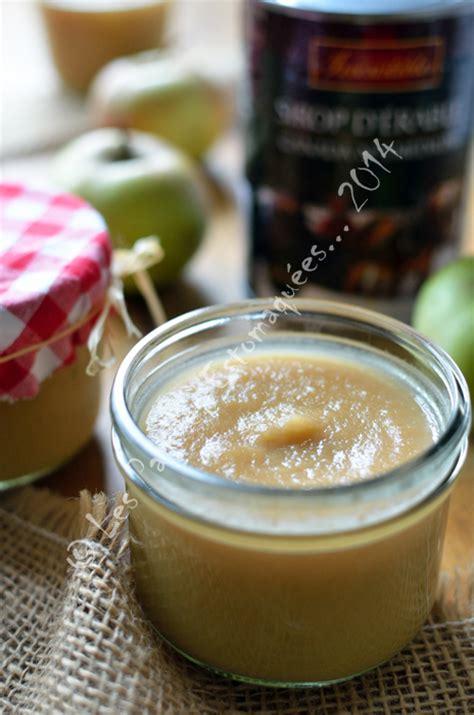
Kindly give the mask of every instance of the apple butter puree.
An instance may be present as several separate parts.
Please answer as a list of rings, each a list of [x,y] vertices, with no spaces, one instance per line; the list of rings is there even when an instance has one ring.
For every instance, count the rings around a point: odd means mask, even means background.
[[[434,440],[427,416],[410,391],[395,378],[380,370],[338,358],[294,353],[269,353],[264,351],[242,361],[216,361],[207,371],[198,370],[182,374],[179,379],[154,396],[145,421],[146,434],[157,444],[178,459],[208,472],[232,479],[265,485],[302,488],[337,485],[359,481],[387,471],[417,455]]]
[[[136,586],[142,605],[163,636],[186,654],[221,671],[276,684],[330,682],[372,668],[402,647],[426,619],[434,597],[447,504],[446,498],[409,519],[395,520],[391,525],[328,537],[263,536],[191,521],[161,506],[129,481],[127,490],[138,501],[130,520]],[[304,351],[261,349],[243,362],[216,359],[205,369],[185,369],[178,378],[157,384],[140,423],[150,438],[177,459],[231,480],[302,491],[360,481],[384,472],[417,455],[437,437],[413,390],[397,377],[371,363]]]

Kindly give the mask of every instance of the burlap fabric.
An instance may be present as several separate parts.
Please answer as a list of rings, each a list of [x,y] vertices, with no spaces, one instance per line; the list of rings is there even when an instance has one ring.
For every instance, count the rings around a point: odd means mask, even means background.
[[[1,555],[0,560],[1,635],[0,704],[2,713],[97,714],[118,715],[156,713],[213,715],[245,713],[278,714],[399,714],[428,713],[453,714],[474,712],[474,694],[472,641],[474,620],[469,612],[469,593],[451,583],[443,589],[430,622],[426,624],[414,642],[390,662],[367,675],[341,685],[321,690],[273,690],[225,681],[192,666],[161,643],[144,620],[134,596],[129,568],[126,522],[122,522],[114,535],[110,505],[102,495],[92,498],[84,492],[79,500],[65,500],[44,490],[28,488],[5,497],[0,506]],[[84,517],[88,512],[113,535],[107,536]],[[67,551],[72,539],[82,540]]]

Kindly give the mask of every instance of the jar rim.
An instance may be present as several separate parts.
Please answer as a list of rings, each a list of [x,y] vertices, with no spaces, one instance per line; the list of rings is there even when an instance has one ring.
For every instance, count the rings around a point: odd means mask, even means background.
[[[469,393],[466,382],[459,368],[448,354],[408,325],[379,313],[343,303],[298,298],[291,300],[301,314],[307,313],[324,315],[358,323],[398,337],[398,343],[420,346],[440,366],[444,368],[444,375],[450,382],[453,400],[451,412],[445,427],[433,443],[415,457],[389,470],[359,482],[322,487],[292,489],[237,482],[203,470],[178,460],[150,440],[136,422],[130,411],[126,397],[126,387],[134,369],[148,353],[150,344],[158,344],[173,336],[191,334],[194,326],[230,321],[234,317],[243,317],[250,314],[260,315],[271,308],[274,300],[264,298],[200,308],[173,319],[149,333],[134,346],[123,360],[116,375],[111,394],[111,415],[115,432],[139,449],[140,454],[152,463],[160,462],[166,467],[178,473],[191,483],[219,489],[236,494],[265,495],[289,498],[318,496],[328,498],[338,495],[361,495],[374,488],[383,489],[387,482],[399,481],[430,460],[446,448],[460,446],[470,424]]]

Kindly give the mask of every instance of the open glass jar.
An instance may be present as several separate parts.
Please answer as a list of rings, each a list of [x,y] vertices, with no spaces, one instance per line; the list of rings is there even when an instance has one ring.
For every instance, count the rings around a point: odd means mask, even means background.
[[[450,494],[465,455],[470,418],[468,390],[460,371],[448,356],[409,327],[381,315],[339,304],[300,299],[284,306],[274,300],[251,300],[239,304],[198,310],[170,322],[146,336],[128,355],[118,371],[112,393],[113,447],[131,499],[130,524],[133,563],[138,594],[147,615],[164,638],[191,660],[235,678],[271,685],[292,686],[324,685],[360,674],[391,657],[411,639],[428,616],[434,600]],[[413,460],[367,481],[334,487],[310,489],[272,488],[234,482],[180,463],[149,440],[140,427],[150,396],[156,389],[192,365],[204,365],[237,349],[251,353],[257,342],[272,347],[297,346],[345,354],[398,375],[422,402],[436,428],[436,442]]]

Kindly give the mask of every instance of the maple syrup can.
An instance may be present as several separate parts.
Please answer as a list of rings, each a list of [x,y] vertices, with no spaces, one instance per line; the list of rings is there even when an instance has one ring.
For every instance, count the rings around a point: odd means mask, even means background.
[[[466,190],[466,177],[473,122],[474,68],[474,3],[470,0],[340,0],[247,0],[246,23],[249,102],[247,137],[247,174],[250,186],[250,280],[253,291],[260,295],[338,297],[407,318],[416,291],[428,274],[453,257],[459,250]]]

